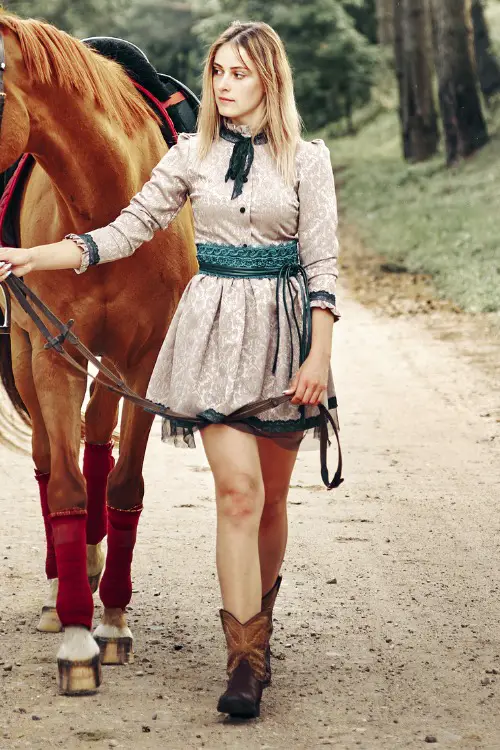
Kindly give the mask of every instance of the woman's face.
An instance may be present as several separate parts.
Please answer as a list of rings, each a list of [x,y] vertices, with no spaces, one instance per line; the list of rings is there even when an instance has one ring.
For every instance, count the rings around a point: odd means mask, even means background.
[[[233,45],[227,43],[220,47],[215,56],[213,70],[213,83],[214,93],[218,109],[221,116],[230,119],[233,123],[252,126],[260,120],[263,112],[265,93],[264,88],[255,66],[243,48],[239,47],[237,51]]]

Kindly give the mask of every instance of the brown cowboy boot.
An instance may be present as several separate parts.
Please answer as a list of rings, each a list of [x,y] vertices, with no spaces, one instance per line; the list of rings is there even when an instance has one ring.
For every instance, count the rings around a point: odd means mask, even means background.
[[[268,612],[260,612],[242,625],[235,617],[225,610],[220,610],[221,621],[226,638],[228,650],[228,660],[227,671],[229,678],[226,691],[220,698],[217,707],[218,711],[234,717],[247,718],[257,718],[260,713],[260,704],[266,672],[265,652],[269,642],[270,632],[270,616]]]
[[[268,612],[270,617],[270,636],[272,635],[273,629],[273,622],[272,618],[274,605],[279,591],[282,579],[279,575],[272,589],[262,598],[262,611]],[[265,655],[266,665],[266,674],[263,686],[266,687],[271,684],[271,652],[270,645],[268,644]]]

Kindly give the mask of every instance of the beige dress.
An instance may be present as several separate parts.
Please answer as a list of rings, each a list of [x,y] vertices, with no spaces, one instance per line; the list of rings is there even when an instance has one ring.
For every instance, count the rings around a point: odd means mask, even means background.
[[[197,134],[180,134],[178,144],[170,149],[153,171],[151,178],[112,224],[81,236],[69,235],[83,247],[81,273],[92,263],[105,263],[129,256],[158,230],[166,228],[190,197],[193,212],[196,243],[220,248],[222,255],[230,245],[250,254],[263,245],[271,249],[298,239],[299,259],[306,272],[311,305],[329,309],[338,318],[335,297],[337,273],[337,215],[334,183],[329,152],[322,140],[300,141],[296,156],[296,180],[288,186],[279,175],[267,143],[254,146],[254,160],[241,195],[232,200],[233,181],[224,181],[234,144],[220,137],[202,162],[197,155]],[[147,391],[147,398],[188,416],[200,415],[213,422],[253,401],[281,395],[289,384],[292,349],[294,353],[293,372],[298,371],[298,336],[293,326],[287,326],[285,311],[280,309],[280,337],[276,372],[272,372],[277,341],[276,278],[226,278],[200,273],[190,281],[182,297],[158,357]],[[316,427],[318,411],[317,407],[300,408],[287,403],[249,419],[245,427],[272,437]],[[164,422],[163,438],[192,435],[190,424]],[[337,422],[335,392],[330,371],[327,404]],[[301,303],[297,280],[292,279],[295,310],[300,321]],[[228,124],[229,128],[249,138],[249,129]]]

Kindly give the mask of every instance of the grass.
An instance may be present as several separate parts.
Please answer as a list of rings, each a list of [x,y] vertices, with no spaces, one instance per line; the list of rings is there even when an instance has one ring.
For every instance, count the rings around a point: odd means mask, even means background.
[[[439,295],[450,300],[468,312],[487,312],[500,311],[500,109],[486,113],[491,140],[482,150],[456,167],[445,168],[443,152],[424,164],[409,165],[402,160],[399,127],[392,84],[370,108],[374,115],[355,136],[332,137],[336,132],[327,130],[322,134],[330,148],[338,186],[341,221],[354,225],[367,248],[405,266],[411,272],[431,273]],[[500,2],[491,2],[490,28],[496,41],[495,30],[500,31]],[[359,113],[358,122],[363,122],[363,113]]]

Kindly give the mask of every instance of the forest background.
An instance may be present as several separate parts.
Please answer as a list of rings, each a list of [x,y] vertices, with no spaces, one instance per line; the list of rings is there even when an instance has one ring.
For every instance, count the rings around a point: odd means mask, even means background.
[[[294,72],[296,97],[305,126],[305,138],[323,137],[329,145],[340,191],[341,221],[365,252],[384,261],[381,265],[387,273],[426,274],[431,278],[436,295],[469,312],[500,312],[500,258],[498,225],[500,218],[500,0],[294,0],[271,2],[260,0],[78,0],[7,0],[3,6],[24,17],[42,18],[80,38],[91,36],[117,36],[136,43],[160,72],[170,73],[200,95],[200,73],[209,43],[233,20],[263,20],[275,27],[284,40]]]

